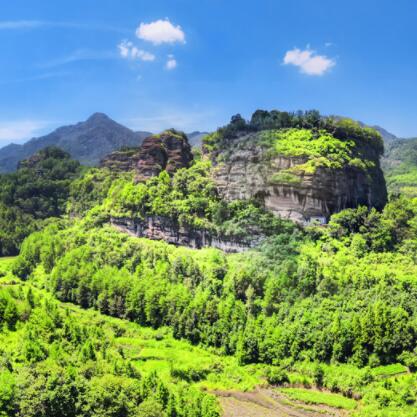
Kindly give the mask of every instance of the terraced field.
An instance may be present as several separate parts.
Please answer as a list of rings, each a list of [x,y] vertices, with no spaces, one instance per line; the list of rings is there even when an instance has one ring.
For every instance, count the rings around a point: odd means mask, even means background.
[[[292,399],[288,396],[274,390],[268,389],[262,389],[251,392],[216,392],[224,412],[224,417],[338,417],[349,416],[348,411],[338,408],[328,406],[324,404],[310,404]],[[332,394],[327,395],[332,396]]]

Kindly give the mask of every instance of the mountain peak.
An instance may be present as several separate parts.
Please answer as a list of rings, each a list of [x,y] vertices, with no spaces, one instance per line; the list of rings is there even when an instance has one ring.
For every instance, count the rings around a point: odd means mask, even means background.
[[[94,113],[88,118],[86,122],[91,123],[96,123],[105,121],[109,121],[113,120],[109,118],[105,113],[97,112],[95,113]]]
[[[34,138],[22,145],[9,145],[0,149],[0,172],[7,172],[14,171],[18,165],[18,162],[29,157],[41,149],[50,146],[56,146],[70,153],[71,157],[86,165],[97,165],[104,156],[120,148],[125,147],[139,146],[144,138],[149,136],[150,132],[135,132],[119,124],[103,113],[94,113],[85,121],[70,125],[60,127],[46,136]]]

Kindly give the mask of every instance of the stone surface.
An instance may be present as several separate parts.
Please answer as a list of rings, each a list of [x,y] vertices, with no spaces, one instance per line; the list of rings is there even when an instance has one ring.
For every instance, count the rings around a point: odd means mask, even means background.
[[[151,177],[159,174],[162,170],[166,170],[171,175],[178,169],[189,166],[193,158],[190,145],[185,134],[174,131],[166,131],[161,134],[150,136],[144,140],[137,156],[136,171],[136,181],[144,181]]]
[[[100,167],[104,167],[108,168],[113,171],[118,172],[124,172],[131,171],[135,169],[138,162],[139,157],[138,155],[139,151],[139,147],[133,148],[124,149],[117,151],[113,152],[105,157],[100,161]]]
[[[274,183],[273,177],[277,172],[305,162],[307,159],[276,156],[271,156],[267,149],[259,145],[253,133],[228,140],[227,146],[216,155],[213,176],[221,195],[227,200],[255,198],[263,202],[265,208],[277,215],[301,223],[308,221],[312,217],[324,217],[328,219],[331,214],[346,208],[353,208],[363,204],[369,207],[381,208],[386,204],[387,195],[385,183],[378,159],[374,160],[376,167],[366,171],[350,166],[335,170],[324,168],[318,168],[314,174],[303,174],[299,176],[299,183],[294,184]]]
[[[111,218],[111,224],[118,230],[130,234],[131,236],[144,237],[153,240],[161,240],[179,246],[186,246],[192,248],[199,249],[205,247],[214,247],[229,253],[242,252],[260,243],[261,238],[259,237],[249,242],[238,239],[223,239],[213,236],[207,231],[188,228],[179,225],[171,219],[156,216],[141,220],[137,220],[126,218]]]

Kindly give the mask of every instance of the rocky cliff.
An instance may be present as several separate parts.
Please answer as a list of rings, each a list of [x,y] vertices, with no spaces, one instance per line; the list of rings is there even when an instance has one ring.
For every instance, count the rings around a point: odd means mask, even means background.
[[[135,148],[121,149],[110,154],[101,160],[100,167],[106,167],[114,171],[128,171],[135,170],[137,182],[145,181],[151,177],[158,175],[161,171],[166,170],[169,174],[173,174],[178,169],[190,166],[193,156],[190,145],[185,134],[172,129],[164,131],[160,134],[148,136],[139,147]]]
[[[194,172],[187,181],[198,181],[196,177],[207,178],[201,183],[214,190],[205,195],[198,196],[198,188],[192,188],[185,193],[196,193],[195,201],[181,194],[185,191],[181,188],[169,198],[177,200],[181,210],[172,209],[171,226],[164,220],[154,218],[159,212],[149,212],[149,203],[138,203],[139,216],[131,206],[125,211],[122,203],[119,217],[124,217],[127,211],[132,218],[152,219],[143,224],[138,223],[119,225],[127,230],[133,230],[136,235],[194,247],[223,245],[206,232],[178,228],[174,225],[189,217],[196,224],[213,224],[215,217],[230,211],[227,207],[235,200],[250,202],[254,206],[268,211],[283,219],[287,219],[303,224],[314,222],[326,223],[331,215],[346,208],[354,208],[362,205],[382,209],[387,199],[386,185],[380,165],[380,157],[383,152],[383,142],[379,133],[350,120],[322,118],[310,113],[285,117],[279,112],[256,112],[249,124],[239,116],[232,118],[231,124],[205,137],[203,147],[203,160],[211,159],[211,167],[206,160],[204,174]],[[165,170],[172,175],[180,168],[190,168],[193,156],[185,134],[169,129],[161,134],[148,137],[137,151],[133,150],[114,153],[103,164],[114,169],[135,171],[136,182],[143,182]],[[215,215],[204,206],[204,200],[208,207],[218,207]],[[195,209],[196,200],[202,204],[201,209]],[[243,247],[251,246],[244,242]],[[209,205],[208,198],[213,198]]]
[[[220,238],[211,234],[206,230],[181,226],[176,222],[171,219],[158,216],[152,216],[142,220],[135,220],[128,218],[111,218],[111,224],[118,230],[136,237],[144,237],[153,240],[162,240],[177,246],[186,246],[191,248],[200,249],[204,247],[214,247],[230,253],[242,252],[257,245],[261,240],[260,236],[258,239],[252,237],[250,240]]]
[[[360,205],[382,209],[387,199],[386,185],[380,165],[381,143],[378,133],[369,129],[362,129],[351,121],[345,126],[341,121],[332,126],[332,133],[323,130],[305,129],[289,129],[252,131],[242,129],[229,135],[221,132],[214,135],[214,141],[209,138],[206,142],[206,151],[213,161],[213,178],[221,195],[227,200],[244,199],[255,199],[261,202],[265,208],[281,217],[293,220],[299,223],[307,223],[315,219],[321,222],[326,222],[331,214],[346,208],[354,208]]]
[[[112,172],[124,172],[131,171],[135,169],[139,160],[139,147],[135,147],[131,148],[123,148],[119,150],[113,152],[103,158],[100,162],[100,166],[109,168]]]
[[[159,174],[162,170],[166,170],[169,174],[173,174],[177,169],[189,166],[193,158],[190,145],[185,134],[174,130],[167,130],[160,134],[151,136],[144,140],[138,154],[138,161],[136,165],[136,181],[144,181],[151,177]]]

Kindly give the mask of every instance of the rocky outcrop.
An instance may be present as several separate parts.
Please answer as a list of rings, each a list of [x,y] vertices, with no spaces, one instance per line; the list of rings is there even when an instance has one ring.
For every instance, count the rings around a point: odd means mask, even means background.
[[[162,170],[166,170],[170,175],[180,168],[189,167],[193,157],[189,143],[185,134],[174,130],[167,130],[160,134],[147,136],[140,147],[122,149],[111,153],[101,160],[100,166],[118,172],[136,171],[136,181],[141,182],[159,174]]]
[[[144,181],[151,177],[159,174],[162,170],[166,170],[170,174],[174,173],[177,169],[189,166],[193,158],[190,145],[185,134],[173,130],[169,130],[157,135],[151,136],[145,139],[141,147],[137,156],[136,171],[136,181]]]
[[[377,157],[373,161],[376,166],[367,170],[348,165],[340,169],[317,168],[315,172],[311,174],[301,173],[286,181],[285,177],[277,178],[277,174],[297,165],[304,163],[306,159],[272,155],[268,149],[260,145],[255,134],[249,134],[228,140],[227,145],[215,158],[215,166],[213,170],[214,179],[221,195],[227,200],[255,198],[263,202],[265,208],[282,217],[290,219],[300,223],[308,222],[311,218],[319,217],[327,220],[331,214],[346,208],[353,208],[363,204],[369,207],[381,208],[386,204],[387,195],[384,178]]]
[[[129,148],[123,149],[113,152],[105,157],[100,161],[100,167],[105,167],[109,169],[114,172],[125,172],[134,170],[136,168],[139,158],[138,156],[139,148]]]
[[[234,239],[217,237],[205,230],[182,226],[170,219],[156,216],[149,217],[144,220],[137,220],[126,218],[111,218],[111,224],[118,230],[136,237],[144,237],[153,240],[162,240],[168,243],[178,246],[186,246],[191,248],[200,249],[204,247],[212,247],[217,248],[229,253],[242,252],[258,245],[262,239],[261,237],[254,238],[250,241],[237,238]]]

